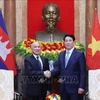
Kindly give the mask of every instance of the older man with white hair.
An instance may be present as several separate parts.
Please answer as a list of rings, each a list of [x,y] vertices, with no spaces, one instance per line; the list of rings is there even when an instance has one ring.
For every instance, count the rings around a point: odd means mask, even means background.
[[[25,91],[28,100],[45,100],[46,95],[49,93],[50,89],[49,87],[50,87],[48,83],[47,82],[48,79],[44,76],[44,72],[45,70],[49,70],[49,66],[48,59],[44,57],[39,55],[41,50],[40,44],[37,42],[35,42],[31,44],[31,50],[33,54],[24,60],[25,68],[26,78],[27,76],[26,80],[26,84],[27,82],[26,87],[26,93]]]

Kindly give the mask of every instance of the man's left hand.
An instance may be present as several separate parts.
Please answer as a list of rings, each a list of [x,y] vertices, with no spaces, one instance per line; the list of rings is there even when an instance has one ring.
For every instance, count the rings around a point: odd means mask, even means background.
[[[50,90],[49,92],[48,90],[46,96],[48,96],[50,94]]]
[[[78,94],[82,94],[86,91],[84,89],[80,88],[78,90]]]

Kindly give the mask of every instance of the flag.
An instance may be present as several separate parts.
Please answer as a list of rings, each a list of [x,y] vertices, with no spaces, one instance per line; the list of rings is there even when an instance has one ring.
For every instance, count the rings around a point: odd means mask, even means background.
[[[88,46],[86,54],[86,61],[87,65],[89,68],[90,69],[95,70],[96,69],[100,69],[100,29],[99,22],[96,10],[94,13],[94,19],[91,32]]]
[[[0,69],[11,70],[15,71],[14,72],[14,76],[15,75],[17,74],[15,61],[14,57],[14,53],[12,49],[13,49],[11,46],[8,35],[4,21],[1,10],[0,11]]]

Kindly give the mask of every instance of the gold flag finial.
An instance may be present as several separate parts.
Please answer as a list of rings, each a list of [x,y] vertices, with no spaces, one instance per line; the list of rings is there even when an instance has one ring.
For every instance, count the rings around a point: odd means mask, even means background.
[[[95,8],[95,11],[97,11],[97,8]]]

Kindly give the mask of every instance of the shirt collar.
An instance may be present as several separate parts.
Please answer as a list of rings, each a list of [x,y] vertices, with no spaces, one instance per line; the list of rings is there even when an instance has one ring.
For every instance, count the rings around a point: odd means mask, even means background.
[[[67,50],[65,51],[68,52],[71,54],[73,51],[75,47],[71,48],[73,49]]]
[[[38,55],[33,54],[33,55],[37,60],[37,56],[40,57],[39,55]]]

